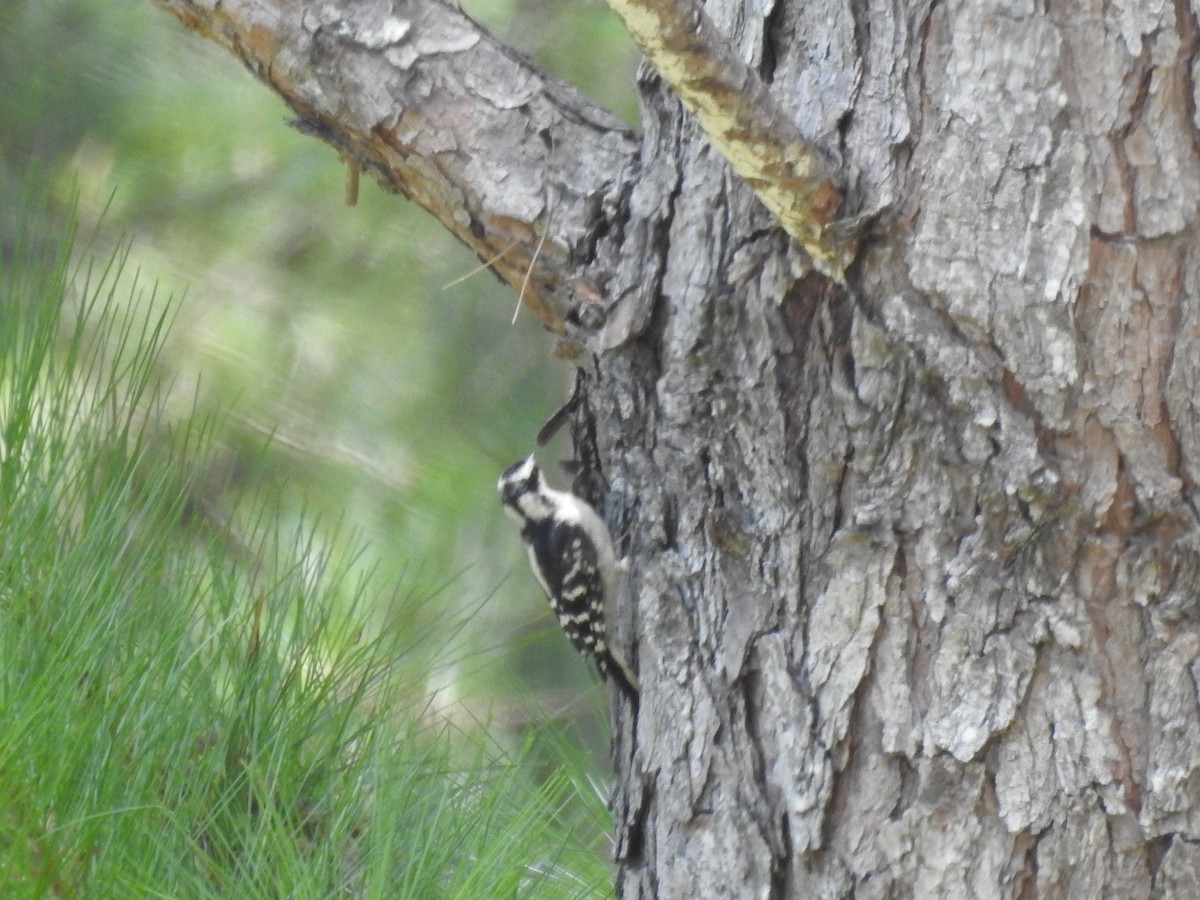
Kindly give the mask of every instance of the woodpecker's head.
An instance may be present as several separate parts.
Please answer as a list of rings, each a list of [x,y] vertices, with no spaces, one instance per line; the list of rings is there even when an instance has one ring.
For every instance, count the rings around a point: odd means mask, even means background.
[[[546,495],[547,488],[532,454],[524,460],[515,463],[508,467],[500,477],[497,486],[505,512],[521,523],[531,521],[536,522],[548,518],[553,513],[553,508]]]

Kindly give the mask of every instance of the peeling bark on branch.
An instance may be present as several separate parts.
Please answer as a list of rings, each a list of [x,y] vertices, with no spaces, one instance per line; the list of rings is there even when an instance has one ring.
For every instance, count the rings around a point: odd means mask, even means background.
[[[819,271],[841,282],[856,245],[847,230],[828,227],[841,207],[842,195],[834,181],[834,167],[824,154],[803,136],[757,74],[735,52],[727,36],[721,34],[696,0],[607,0],[643,52],[702,125],[710,141],[806,251]]]
[[[571,87],[553,79],[490,35],[457,9],[436,1],[279,3],[256,0],[154,0],[189,27],[225,46],[296,111],[299,128],[323,139],[375,175],[382,185],[417,201],[511,285],[525,286],[524,299],[546,327],[559,332],[570,310],[580,302],[569,279],[592,259],[594,242],[610,217],[619,217],[637,167],[637,143],[626,126]],[[586,285],[587,297],[603,290],[603,284]]]

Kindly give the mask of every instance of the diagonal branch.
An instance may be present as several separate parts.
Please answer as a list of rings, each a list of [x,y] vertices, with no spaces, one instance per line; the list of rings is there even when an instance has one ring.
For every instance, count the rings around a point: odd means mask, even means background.
[[[730,44],[695,0],[607,0],[642,51],[701,124],[710,141],[812,259],[818,270],[840,281],[855,249],[838,228],[829,228],[842,202],[832,166],[792,123],[792,117],[774,99],[760,77],[733,52]]]
[[[280,3],[269,0],[154,0],[189,27],[227,47],[297,113],[297,126],[333,145],[351,164],[373,172],[382,185],[415,200],[465,243],[508,284],[524,288],[524,300],[547,327],[558,331],[571,302],[569,282],[574,271],[587,263],[603,217],[621,204],[637,168],[637,142],[620,121],[490,36],[462,12],[436,0],[330,0]]]

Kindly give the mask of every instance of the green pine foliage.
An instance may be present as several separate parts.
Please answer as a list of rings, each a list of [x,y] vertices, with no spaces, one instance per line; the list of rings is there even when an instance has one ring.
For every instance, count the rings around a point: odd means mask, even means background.
[[[103,263],[73,263],[72,239],[46,241],[45,234],[71,232],[42,212],[21,215],[0,244],[0,848],[0,897],[468,898],[606,896],[610,877],[601,855],[578,836],[602,833],[607,816],[599,793],[586,785],[584,755],[563,741],[550,771],[435,712],[427,687],[457,624],[435,619],[419,633],[383,628],[373,616],[381,591],[362,546],[317,537],[329,529],[278,517],[267,497],[250,500],[224,522],[204,509],[216,421],[163,414],[160,352],[170,326],[169,307],[122,278],[121,250]],[[397,592],[390,606],[429,601]]]

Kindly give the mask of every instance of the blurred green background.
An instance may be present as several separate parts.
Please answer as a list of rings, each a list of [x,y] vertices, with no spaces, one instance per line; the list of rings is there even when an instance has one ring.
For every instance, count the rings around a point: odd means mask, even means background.
[[[429,688],[446,715],[486,721],[501,731],[521,731],[535,708],[565,721],[604,758],[604,694],[558,630],[527,568],[513,528],[501,518],[493,487],[500,469],[530,451],[537,428],[568,394],[572,371],[549,357],[550,341],[527,313],[510,326],[516,296],[484,270],[464,279],[479,263],[421,210],[364,179],[357,207],[343,205],[344,171],[332,149],[287,127],[288,109],[225,53],[188,31],[150,2],[114,3],[97,0],[0,0],[0,224],[32,177],[50,180],[62,205],[78,204],[83,230],[101,250],[130,238],[129,271],[177,306],[164,358],[175,417],[227,410],[200,506],[215,523],[231,521],[242,493],[271,485],[286,516],[316,518],[319,532],[367,542],[358,564],[427,598],[428,622],[401,617],[380,594],[378,614],[383,627],[413,629],[475,609],[446,666],[431,674]],[[632,123],[637,116],[632,82],[637,55],[603,3],[469,0],[463,7],[489,28]],[[568,453],[560,443],[540,454],[545,464]]]

